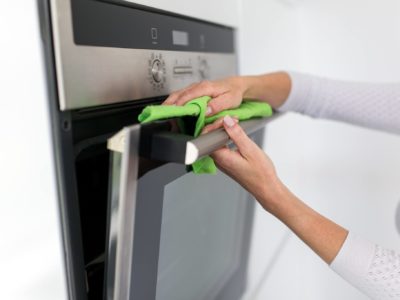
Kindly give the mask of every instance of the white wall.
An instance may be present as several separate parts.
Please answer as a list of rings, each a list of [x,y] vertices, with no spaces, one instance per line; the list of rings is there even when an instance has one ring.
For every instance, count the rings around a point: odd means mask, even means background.
[[[279,69],[292,69],[297,67],[300,62],[299,57],[296,53],[298,42],[296,26],[297,20],[297,12],[290,4],[271,0],[256,0],[246,1],[242,0],[241,5],[241,17],[239,27],[239,44],[240,72],[244,74],[258,74]],[[268,214],[257,203],[250,256],[248,291],[243,299],[256,299],[264,285],[265,278],[269,277],[274,264],[280,256],[280,252],[290,240],[290,233],[285,226]]]
[[[48,114],[47,100],[36,1],[9,1],[0,9],[0,105],[0,138],[0,238],[0,298],[18,300],[60,300],[67,299],[59,214],[57,203],[54,168],[50,138],[50,125]]]
[[[400,137],[333,122],[316,120],[296,115],[288,115],[268,127],[266,149],[275,162],[280,176],[291,189],[314,208],[351,230],[385,246],[400,249],[400,241],[394,225],[395,208],[400,200]],[[283,1],[275,0],[261,1],[243,1],[244,15],[241,38],[241,64],[243,73],[258,73],[278,69],[292,69],[337,78],[353,80],[382,81],[400,81],[400,2],[393,0],[372,1],[350,0],[313,0]],[[293,235],[286,236],[286,228],[260,209],[256,213],[256,224],[253,243],[250,279],[251,289],[245,299],[365,299],[367,298],[343,281]]]

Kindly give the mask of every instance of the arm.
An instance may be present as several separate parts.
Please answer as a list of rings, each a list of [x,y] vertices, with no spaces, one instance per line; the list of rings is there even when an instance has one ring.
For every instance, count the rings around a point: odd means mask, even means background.
[[[366,127],[400,134],[400,83],[372,83],[350,82],[335,80],[293,72],[286,73],[279,72],[256,76],[247,76],[242,78],[244,87],[244,97],[259,99],[267,102],[280,111],[293,111],[317,118],[332,119]]]
[[[284,223],[316,253],[328,264],[332,262],[342,245],[348,233],[345,229],[324,217],[309,207],[288,190],[277,176],[273,165],[271,161],[265,154],[244,132],[230,117],[224,119],[225,121],[225,129],[239,149],[237,152],[225,148],[217,151],[212,155],[218,167],[241,184],[247,190],[252,193],[265,210],[274,215]],[[223,120],[221,119],[213,124],[204,127],[203,134],[223,125]]]
[[[214,81],[204,81],[193,84],[183,89],[171,93],[167,99],[162,103],[165,105],[182,105],[195,98],[207,95],[213,98],[208,103],[209,111],[209,115],[215,114],[223,110],[236,107],[242,102],[243,98],[248,99],[254,99],[267,102],[273,107],[277,108],[283,104],[288,97],[291,89],[291,79],[287,72],[276,72],[263,75],[253,76],[236,76]]]
[[[348,234],[348,231],[315,211],[299,199],[280,183],[277,187],[278,191],[276,195],[271,199],[263,199],[268,197],[268,192],[259,200],[268,212],[272,214],[284,223],[288,227],[307,245],[328,264],[332,262],[341,248]]]
[[[227,116],[215,123],[204,127],[203,134],[222,125],[239,150],[233,151],[228,148],[219,149],[211,155],[220,169],[239,183],[257,199],[264,209],[275,216],[287,226],[336,272],[346,280],[373,299],[400,299],[400,255],[394,252],[375,245],[356,236],[310,208],[292,193],[287,188],[280,180],[270,159],[244,132],[234,120]]]
[[[164,103],[181,105],[194,98],[201,96],[208,95],[213,98],[209,103],[209,114],[214,114],[222,110],[238,106],[244,98],[256,99],[267,102],[273,107],[281,111],[295,111],[312,117],[329,119],[347,122],[353,124],[400,134],[400,83],[382,83],[376,84],[338,81],[294,72],[278,72],[255,76],[244,76],[232,77],[217,81],[207,81],[196,84],[171,94]]]
[[[281,183],[269,158],[252,142],[232,119],[227,117],[205,127],[204,132],[223,126],[237,146],[239,151],[232,151],[227,148],[220,149],[212,155],[218,167],[252,193],[264,208],[282,221],[294,232],[337,273],[360,290],[374,299],[400,299],[400,255],[395,252],[375,245],[356,236],[313,210],[296,197]],[[239,105],[243,98],[253,98],[270,103],[273,107],[283,111],[295,111],[317,117],[334,119],[379,129],[400,133],[400,84],[355,84],[329,80],[300,74],[279,72],[260,76],[235,77],[213,82],[202,82],[171,94],[164,103],[181,105],[196,97],[207,95],[212,97],[209,114],[213,114],[225,109]]]

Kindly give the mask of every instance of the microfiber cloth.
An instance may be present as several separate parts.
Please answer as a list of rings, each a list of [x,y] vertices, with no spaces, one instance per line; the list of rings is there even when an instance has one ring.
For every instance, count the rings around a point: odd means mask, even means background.
[[[207,102],[211,99],[209,96],[204,96],[190,101],[183,106],[167,105],[151,105],[144,108],[138,119],[142,123],[146,123],[157,120],[174,118],[178,118],[178,125],[183,133],[190,134],[195,137],[199,136],[204,126],[226,115],[229,115],[235,117],[239,120],[245,120],[258,117],[265,117],[273,115],[271,106],[263,102],[244,100],[240,106],[236,108],[222,111],[214,115],[206,117]],[[205,173],[214,174],[217,169],[212,158],[208,156],[201,158],[192,164],[193,172],[197,174]],[[184,123],[188,116],[193,117],[197,117],[194,128],[194,132],[188,132],[187,125]]]

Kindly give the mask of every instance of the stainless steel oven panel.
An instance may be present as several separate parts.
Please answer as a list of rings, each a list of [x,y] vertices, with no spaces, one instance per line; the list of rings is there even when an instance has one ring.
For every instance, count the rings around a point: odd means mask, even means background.
[[[51,0],[51,10],[53,26],[53,34],[60,110],[66,110],[83,108],[152,97],[166,95],[173,91],[184,87],[191,83],[206,79],[216,79],[237,74],[237,59],[236,54],[208,53],[177,51],[168,51],[86,46],[74,44],[71,5],[70,0]]]

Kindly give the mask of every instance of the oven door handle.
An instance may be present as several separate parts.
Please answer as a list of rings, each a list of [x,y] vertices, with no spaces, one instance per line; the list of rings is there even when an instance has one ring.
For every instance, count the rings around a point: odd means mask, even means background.
[[[190,165],[200,158],[210,154],[214,151],[232,142],[223,128],[221,128],[195,138],[187,135],[166,131],[154,131],[147,133],[145,138],[142,133],[141,139],[148,140],[142,144],[140,149],[141,155],[154,160],[181,163],[186,165]],[[262,128],[267,124],[282,115],[276,112],[272,117],[267,117],[249,120],[240,122],[240,125],[247,134],[251,134]],[[108,140],[108,148],[113,151],[123,153],[127,130],[123,130]]]

